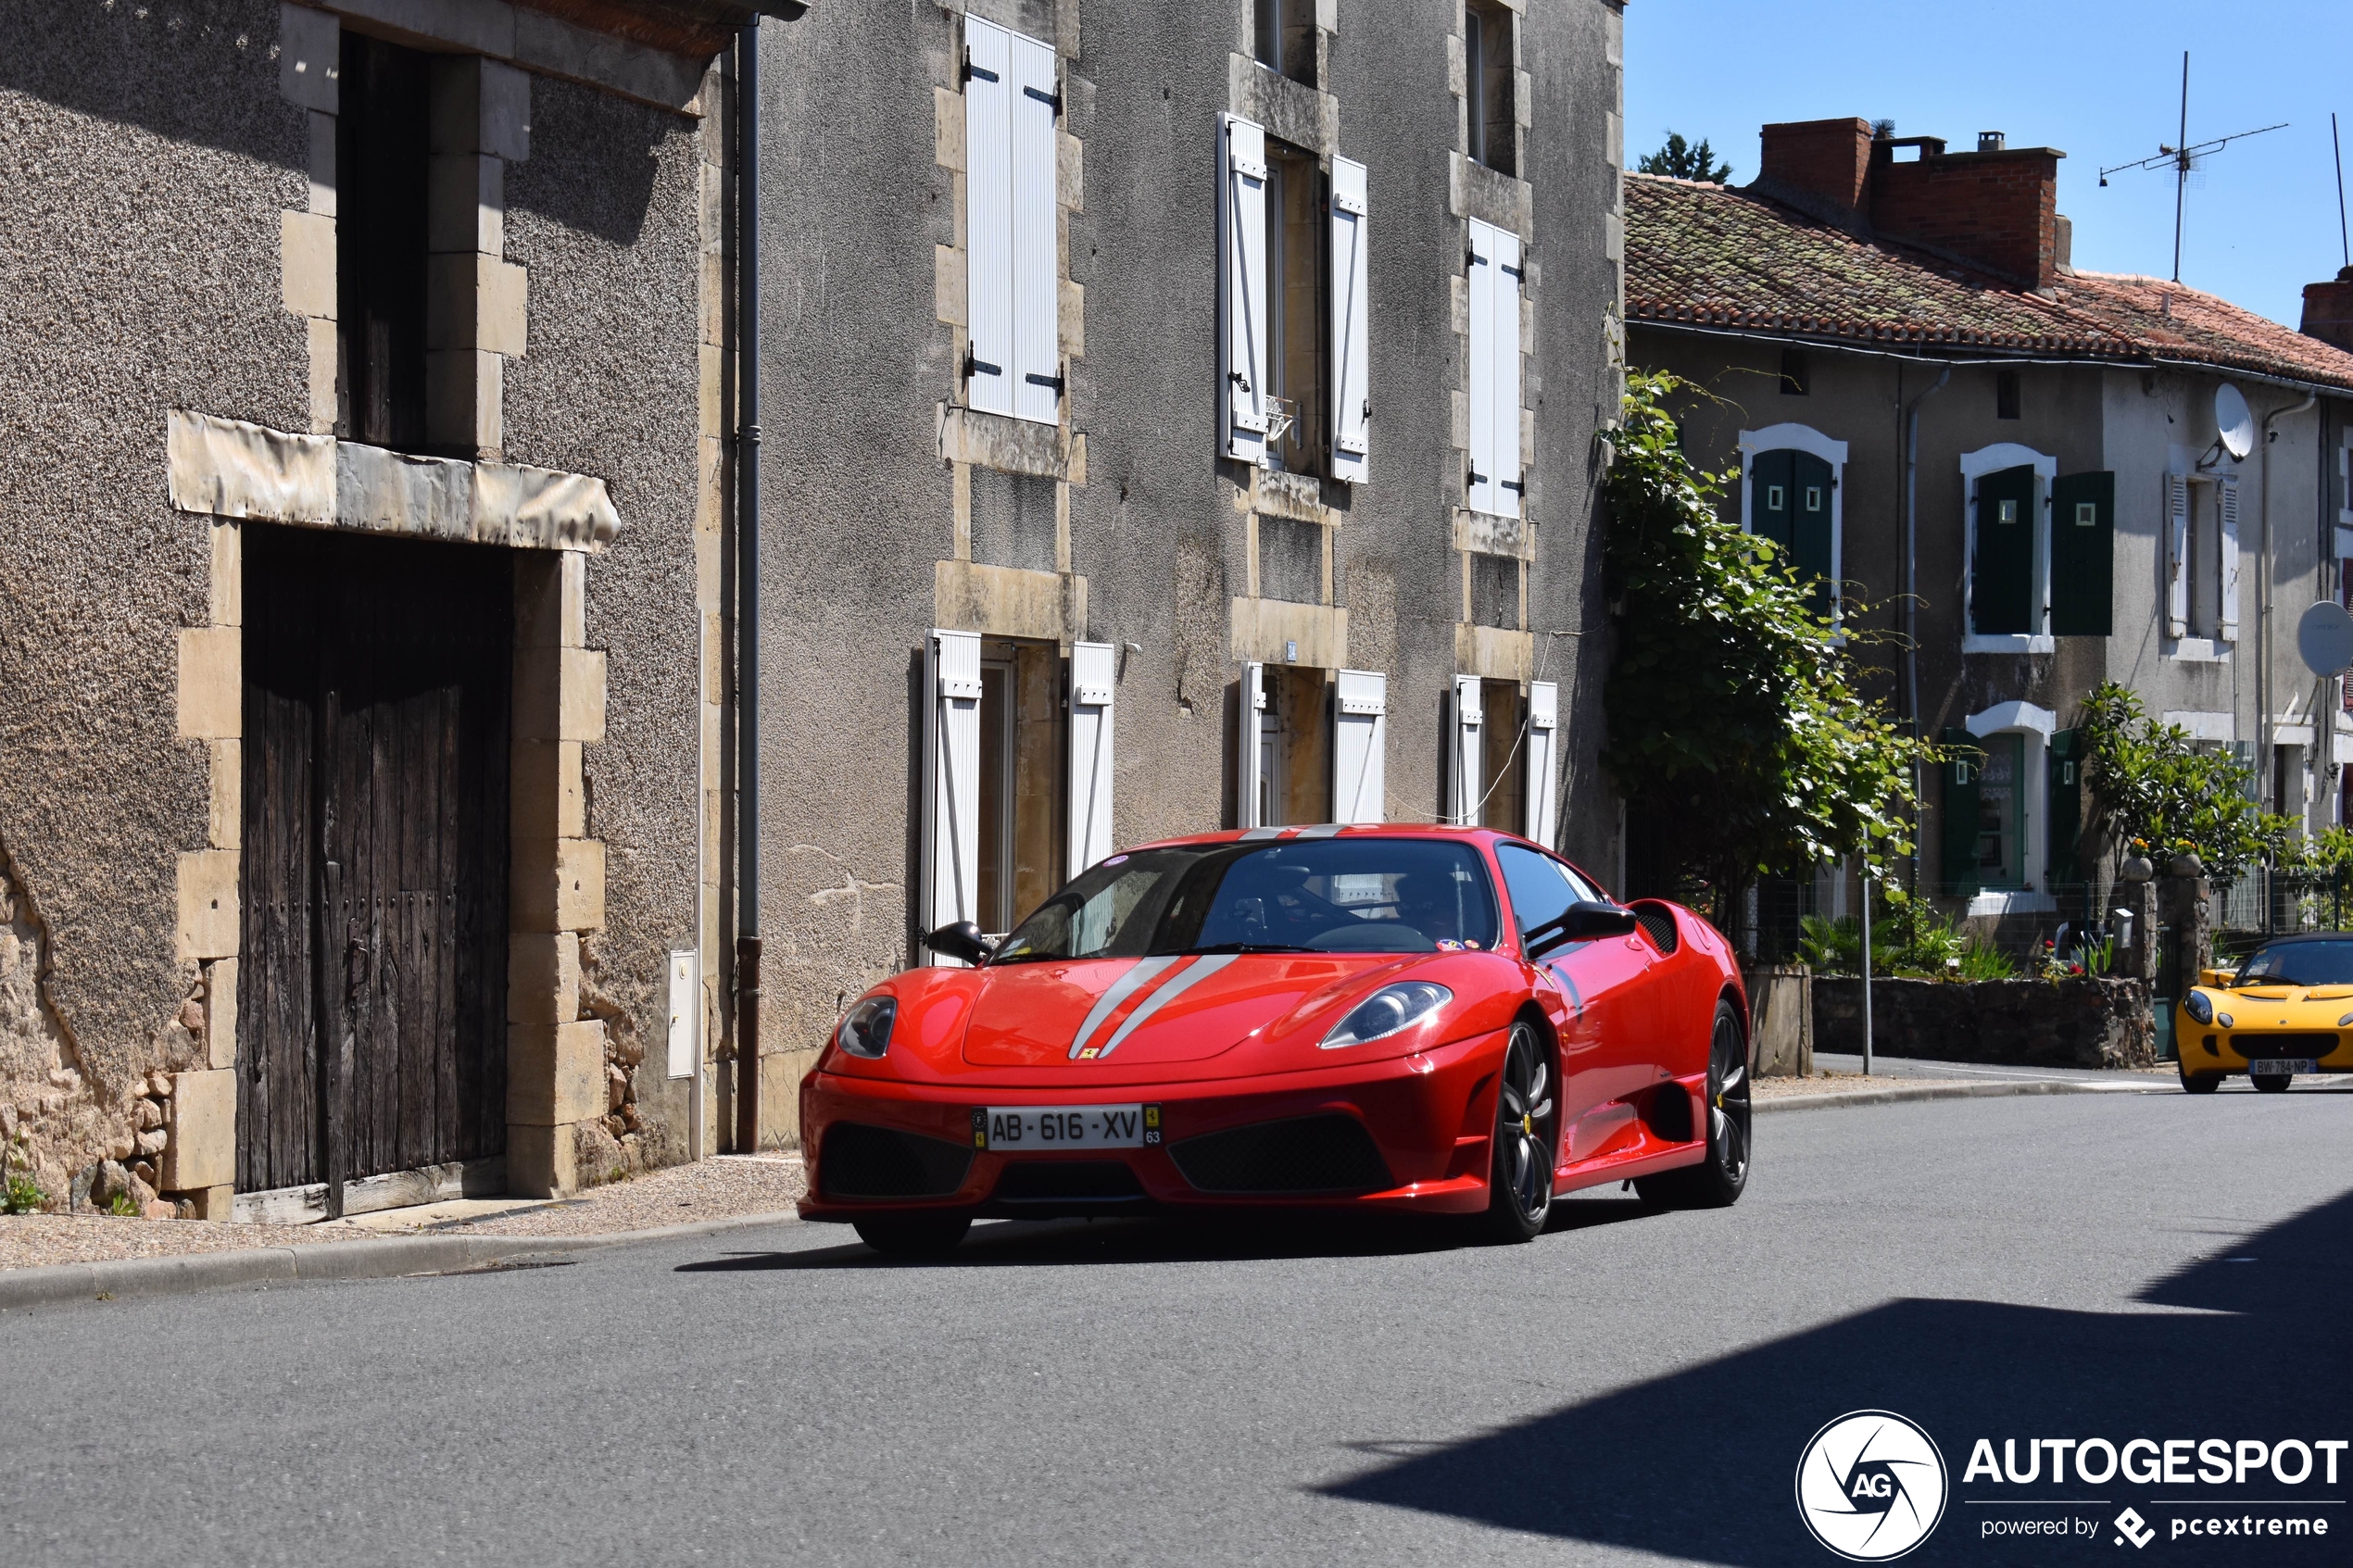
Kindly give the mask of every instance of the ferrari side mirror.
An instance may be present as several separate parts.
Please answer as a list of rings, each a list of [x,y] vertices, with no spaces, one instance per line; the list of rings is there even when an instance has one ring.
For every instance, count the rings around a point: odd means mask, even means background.
[[[1633,934],[1639,924],[1634,911],[1629,908],[1594,900],[1579,900],[1560,915],[1530,930],[1524,943],[1529,959],[1538,958],[1570,943]]]
[[[942,926],[925,937],[923,945],[938,955],[975,966],[985,963],[993,954],[994,948],[975,922],[966,920]]]

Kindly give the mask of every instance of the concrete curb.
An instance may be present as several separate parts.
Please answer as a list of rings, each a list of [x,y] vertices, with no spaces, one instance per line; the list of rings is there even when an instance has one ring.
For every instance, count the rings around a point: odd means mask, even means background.
[[[431,1235],[183,1254],[0,1271],[0,1311],[53,1303],[190,1292],[223,1286],[300,1280],[384,1279],[472,1270],[511,1261],[629,1244],[703,1236],[741,1229],[799,1222],[793,1211],[777,1211],[632,1231],[574,1236],[523,1236]]]
[[[2164,1085],[2152,1085],[2146,1090],[2063,1080],[2023,1080],[2009,1082],[1843,1091],[1758,1100],[1754,1103],[1753,1113],[1869,1106],[1927,1100],[2122,1092],[2162,1092]]]

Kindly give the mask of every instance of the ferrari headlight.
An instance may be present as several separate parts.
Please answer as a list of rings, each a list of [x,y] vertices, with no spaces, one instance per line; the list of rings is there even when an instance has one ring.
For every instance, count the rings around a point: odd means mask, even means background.
[[[1323,1049],[1356,1046],[1393,1035],[1426,1018],[1453,998],[1449,988],[1428,982],[1415,981],[1393,984],[1378,990],[1351,1011],[1321,1042]]]
[[[2214,1010],[2212,1000],[2204,991],[2193,990],[2186,997],[2183,1004],[2184,1010],[2195,1022],[2202,1025],[2212,1024],[2214,1018]]]
[[[837,1031],[837,1042],[846,1053],[862,1058],[877,1059],[884,1055],[888,1044],[896,1016],[896,998],[888,996],[869,997],[856,1004],[843,1019]]]

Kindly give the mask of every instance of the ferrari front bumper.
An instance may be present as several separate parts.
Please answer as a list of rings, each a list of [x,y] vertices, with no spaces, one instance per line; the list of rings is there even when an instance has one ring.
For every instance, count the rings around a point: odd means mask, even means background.
[[[799,1210],[809,1220],[848,1221],[880,1212],[938,1209],[1039,1219],[1058,1214],[1313,1207],[1469,1214],[1485,1209],[1496,1080],[1507,1036],[1501,1031],[1406,1056],[1252,1078],[1049,1090],[923,1085],[814,1071],[801,1083],[800,1123],[810,1160],[810,1187]],[[1111,1101],[1153,1108],[1158,1123],[1141,1148],[1051,1151],[982,1147],[973,1113],[991,1108],[1101,1105]]]

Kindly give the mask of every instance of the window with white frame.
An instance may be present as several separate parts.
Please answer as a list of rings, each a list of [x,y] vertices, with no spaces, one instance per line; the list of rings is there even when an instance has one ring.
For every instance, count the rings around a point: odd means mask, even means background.
[[[1057,141],[1062,105],[1054,47],[973,16],[966,16],[964,67],[968,350],[963,370],[967,403],[973,409],[1049,423],[1060,423],[1064,378],[1059,348],[1059,283],[1057,261]]]
[[[2174,641],[2176,654],[2236,643],[2239,633],[2240,530],[2239,479],[2233,472],[2211,475],[2171,473],[2165,477],[2164,599],[2166,636]]]
[[[2007,442],[1970,452],[1961,458],[1967,547],[1963,651],[1968,653],[2048,652],[2054,648],[2049,618],[2049,495],[2057,470],[2055,458]]]
[[[1847,458],[1847,443],[1831,439],[1803,424],[1782,424],[1739,434],[1744,482],[1741,506],[1743,528],[1755,536],[1770,540],[1777,547],[1780,562],[1793,570],[1801,583],[1812,585],[1816,611],[1834,620],[1840,612],[1843,563],[1843,470]]]

